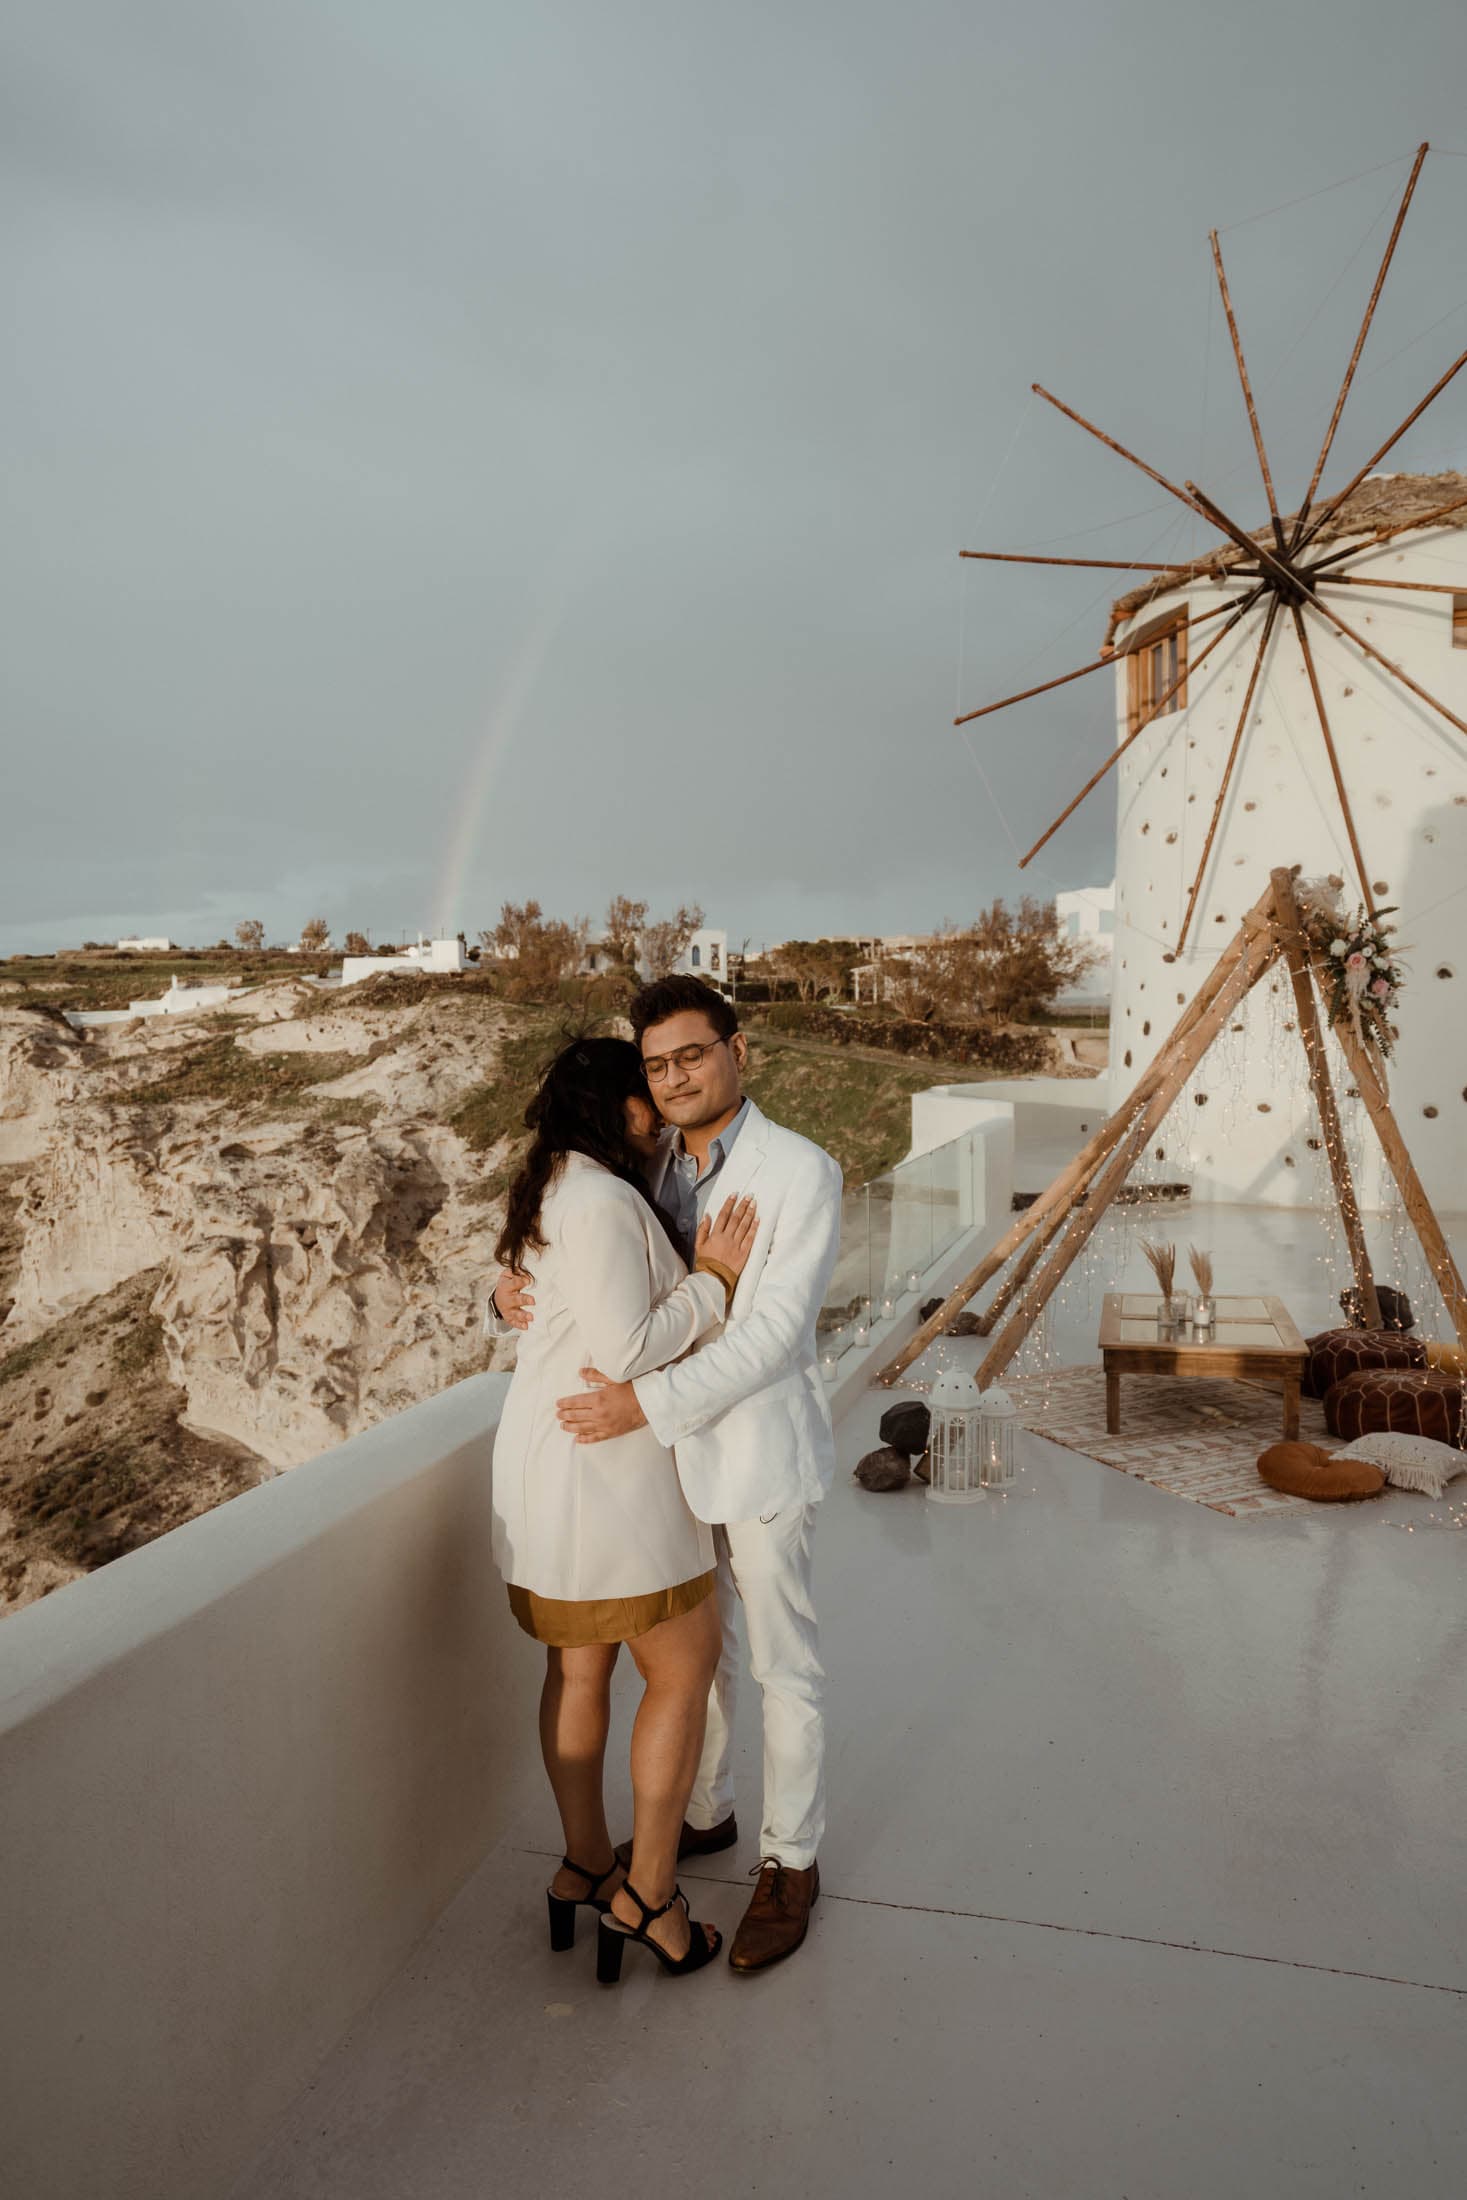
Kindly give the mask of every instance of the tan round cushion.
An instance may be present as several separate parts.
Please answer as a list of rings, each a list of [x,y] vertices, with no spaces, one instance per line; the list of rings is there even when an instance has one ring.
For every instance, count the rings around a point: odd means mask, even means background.
[[[1280,1493],[1316,1501],[1331,1502],[1362,1499],[1380,1494],[1386,1479],[1380,1468],[1366,1461],[1347,1457],[1333,1457],[1317,1445],[1287,1440],[1269,1447],[1258,1457],[1257,1466],[1261,1479]]]
[[[1390,1430],[1425,1436],[1463,1448],[1463,1379],[1430,1369],[1381,1369],[1360,1370],[1334,1385],[1324,1396],[1324,1414],[1329,1434],[1346,1442],[1368,1433]]]

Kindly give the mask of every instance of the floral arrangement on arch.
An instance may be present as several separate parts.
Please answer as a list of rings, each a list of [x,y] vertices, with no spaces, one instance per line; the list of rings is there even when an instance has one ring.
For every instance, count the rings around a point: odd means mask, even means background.
[[[1317,971],[1328,994],[1328,1012],[1332,1025],[1348,1024],[1361,1044],[1368,1045],[1388,1059],[1397,1035],[1392,1019],[1404,980],[1402,965],[1390,939],[1394,928],[1382,920],[1396,912],[1394,906],[1361,910],[1349,920],[1342,913],[1339,891],[1331,880],[1326,887],[1312,886],[1299,899]]]

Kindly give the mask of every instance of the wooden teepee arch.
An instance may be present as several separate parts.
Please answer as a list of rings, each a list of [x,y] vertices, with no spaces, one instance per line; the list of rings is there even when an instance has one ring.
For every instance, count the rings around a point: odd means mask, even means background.
[[[1053,1292],[1085,1246],[1191,1076],[1252,987],[1278,962],[1286,964],[1293,987],[1299,1029],[1356,1284],[1367,1323],[1379,1325],[1378,1301],[1332,1085],[1315,997],[1316,976],[1295,900],[1295,870],[1275,869],[1270,883],[1124,1102],[880,1373],[879,1382],[893,1385],[966,1304],[1002,1271],[1009,1270],[978,1326],[987,1337],[1007,1313],[976,1374],[980,1388],[997,1379],[1013,1360]],[[1400,1134],[1375,1057],[1344,1021],[1332,1026],[1463,1349],[1467,1352],[1467,1290]]]

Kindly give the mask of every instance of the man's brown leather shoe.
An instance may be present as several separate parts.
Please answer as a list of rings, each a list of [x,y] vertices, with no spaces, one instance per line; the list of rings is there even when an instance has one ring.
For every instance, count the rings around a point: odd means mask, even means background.
[[[820,1893],[818,1861],[803,1871],[768,1858],[760,1867],[757,1887],[733,1940],[728,1961],[734,1970],[747,1973],[764,1969],[791,1955],[806,1938],[811,1910]]]
[[[677,1853],[679,1861],[691,1856],[708,1855],[734,1846],[739,1840],[735,1814],[731,1813],[722,1821],[708,1829],[695,1828],[685,1821],[682,1826]],[[630,1869],[632,1842],[628,1840],[617,1845],[614,1852],[624,1870]]]

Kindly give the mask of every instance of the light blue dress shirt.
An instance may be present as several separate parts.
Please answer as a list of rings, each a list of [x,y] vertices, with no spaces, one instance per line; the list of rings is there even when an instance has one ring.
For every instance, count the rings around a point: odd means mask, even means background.
[[[675,1129],[667,1146],[662,1176],[654,1191],[654,1201],[670,1223],[688,1265],[692,1267],[697,1229],[713,1202],[714,1187],[748,1115],[750,1103],[746,1096],[731,1121],[710,1143],[707,1168],[699,1176],[697,1158],[687,1150],[682,1131]]]

